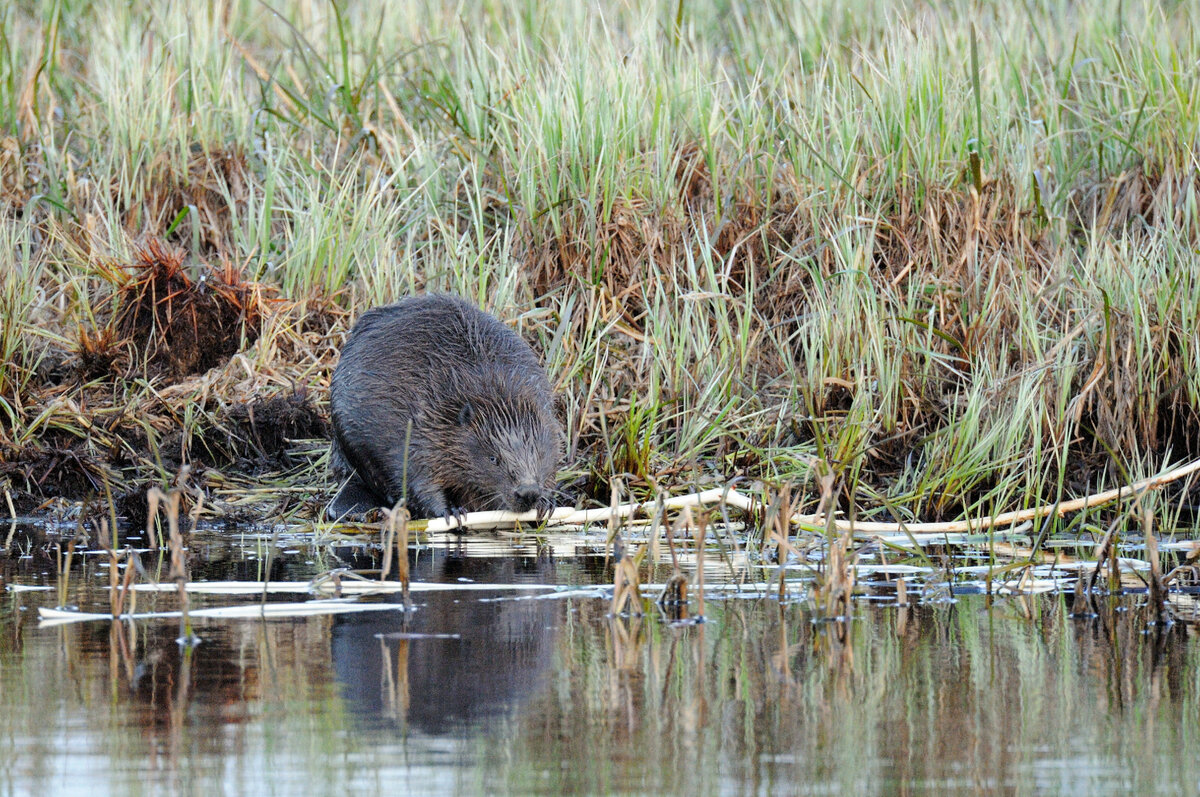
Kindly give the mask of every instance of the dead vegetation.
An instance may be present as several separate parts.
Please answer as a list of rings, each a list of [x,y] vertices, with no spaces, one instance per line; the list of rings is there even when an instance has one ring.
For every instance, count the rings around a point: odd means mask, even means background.
[[[136,253],[136,260],[118,280],[111,299],[112,313],[110,327],[91,334],[127,350],[125,378],[162,376],[174,381],[212,368],[256,340],[261,329],[264,306],[263,287],[245,281],[230,263],[218,268],[201,264],[194,277],[184,265],[184,252],[152,240]],[[81,335],[81,358],[84,347]]]
[[[1070,228],[1079,235],[1095,230],[1116,234],[1126,233],[1141,234],[1172,228],[1181,231],[1190,241],[1200,240],[1200,220],[1196,213],[1197,202],[1200,197],[1200,173],[1194,164],[1184,168],[1171,165],[1149,171],[1144,163],[1108,176],[1089,175],[1067,196],[1067,217]]]
[[[8,446],[0,447],[0,476],[10,487],[15,508],[21,511],[33,511],[53,497],[68,497],[75,499],[104,494],[104,483],[116,481],[113,471],[81,441],[45,439],[19,448]]]
[[[1147,392],[1146,357],[1132,314],[1123,309],[1096,307],[1103,333],[1080,339],[1069,287],[1074,242],[1022,201],[1010,179],[986,181],[981,192],[965,186],[924,187],[923,195],[892,195],[888,213],[875,220],[870,233],[870,276],[898,321],[928,332],[926,343],[901,359],[900,410],[891,423],[866,425],[856,456],[866,455],[868,464],[856,472],[858,488],[884,495],[909,463],[953,424],[967,392],[996,369],[1013,375],[991,390],[997,408],[1016,400],[1020,375],[1044,366],[1010,335],[1030,323],[1030,297],[1038,297],[1036,324],[1065,331],[1059,347],[1079,347],[1087,365],[1072,381],[1073,400],[1061,468],[1051,468],[1040,496],[1046,499],[1060,479],[1080,490],[1100,479],[1122,478],[1112,452],[1124,452],[1134,460],[1190,455],[1200,449],[1195,396],[1188,394],[1177,326],[1155,329],[1151,359],[1165,364],[1155,391]],[[645,486],[678,473],[678,460],[648,464],[654,434],[644,427],[650,410],[629,398],[647,390],[643,357],[652,340],[651,315],[679,305],[652,299],[696,289],[696,275],[683,273],[688,242],[707,241],[716,281],[710,286],[727,296],[742,297],[752,285],[752,334],[791,342],[795,359],[806,357],[792,332],[813,310],[814,274],[828,280],[841,268],[831,247],[832,231],[808,222],[809,210],[780,202],[770,207],[747,198],[730,201],[722,217],[708,182],[707,166],[694,145],[678,155],[679,206],[668,209],[618,201],[606,221],[579,210],[566,211],[560,233],[530,230],[525,272],[534,295],[588,289],[594,300],[578,305],[574,329],[611,328],[603,376],[584,387],[591,404],[578,422],[577,453],[600,467],[579,486],[592,498],[603,498],[605,473],[625,471]],[[855,419],[856,379],[831,378],[801,397],[809,416],[787,424],[784,437],[759,437],[755,449],[833,439]],[[1163,197],[1180,197],[1180,188],[1138,193],[1127,174],[1112,184],[1126,187],[1119,203],[1110,195],[1101,218],[1104,234],[1118,239],[1135,219],[1145,226],[1164,223]],[[1002,471],[976,478],[958,494],[946,494],[925,507],[929,520],[957,517],[1006,479]],[[709,449],[719,459],[754,477],[771,470],[745,446],[745,438],[721,437]],[[787,365],[765,345],[755,352],[749,382],[764,385],[787,376]],[[687,380],[657,393],[658,416],[671,416],[670,406],[688,400]],[[845,512],[863,495],[842,497]]]
[[[42,355],[43,369],[30,381],[23,397],[23,413],[29,425],[21,442],[0,440],[0,475],[18,511],[29,511],[54,499],[76,500],[90,496],[112,495],[119,508],[139,516],[147,487],[165,483],[181,468],[191,468],[200,482],[221,483],[224,472],[263,474],[314,467],[312,449],[305,441],[326,438],[325,418],[310,396],[301,369],[326,368],[335,350],[327,335],[339,335],[344,316],[323,304],[267,301],[263,286],[243,280],[232,266],[186,265],[184,251],[150,239],[129,266],[104,270],[111,281],[110,293],[96,300],[98,327],[78,326],[72,356],[47,350]],[[269,323],[279,371],[250,366],[243,353],[252,348]],[[55,362],[70,364],[66,380]]]
[[[117,413],[112,406],[86,420],[89,432],[68,447],[9,447],[4,454],[5,476],[30,502],[98,490],[103,472],[113,477],[186,465],[251,472],[311,465],[311,456],[292,457],[294,442],[326,437],[322,386],[350,316],[321,297],[292,304],[267,300],[265,287],[243,280],[232,266],[187,265],[184,251],[151,238],[128,267],[109,269],[114,288],[102,307],[100,327],[77,329],[74,367],[80,383],[158,384]],[[722,218],[696,149],[687,147],[678,157],[679,205],[659,210],[644,202],[618,203],[605,223],[580,211],[563,215],[569,224],[555,237],[529,228],[524,273],[531,296],[581,291],[592,298],[577,305],[572,325],[579,339],[598,326],[609,327],[604,364],[592,380],[571,386],[582,395],[571,465],[587,475],[573,484],[583,495],[602,496],[608,473],[624,471],[645,487],[685,472],[662,444],[662,420],[675,414],[670,407],[693,400],[702,386],[661,386],[653,407],[636,399],[646,388],[645,348],[652,338],[651,314],[678,305],[669,297],[698,278],[681,270],[687,262],[711,262],[714,288],[753,307],[749,332],[763,340],[792,341],[793,357],[805,356],[792,331],[812,308],[815,274],[826,280],[839,268],[827,238],[806,209],[782,202],[768,207],[747,198],[729,202]],[[951,364],[930,376],[915,358],[906,359],[900,413],[891,424],[864,426],[867,466],[856,473],[859,493],[841,497],[847,511],[867,493],[885,493],[910,458],[942,431],[979,361],[1000,359],[1019,370],[1023,354],[1015,345],[999,350],[995,330],[1018,328],[1024,320],[1023,294],[1053,296],[1063,241],[1014,199],[1012,184],[996,179],[979,192],[959,187],[896,196],[890,214],[876,220],[869,235],[871,276],[896,306],[914,295],[931,335],[926,349],[912,356]],[[1137,331],[1129,318],[1113,310],[1104,347],[1094,340],[1093,370],[1076,377],[1079,432],[1071,442],[1068,483],[1084,485],[1110,466],[1110,450],[1187,453],[1196,450],[1196,410],[1182,387],[1184,363],[1171,355],[1171,333],[1163,337],[1167,389],[1160,396],[1138,393],[1137,354],[1129,349]],[[783,424],[782,435],[731,435],[714,437],[708,453],[733,471],[757,478],[771,471],[761,451],[834,438],[853,418],[859,391],[854,380],[836,377],[801,395],[807,413]],[[222,394],[245,363],[230,362],[263,334],[271,317],[271,354],[290,388],[263,391],[263,378],[251,376],[232,394]],[[786,376],[786,364],[769,345],[754,350],[748,384],[767,385]],[[955,516],[1000,482],[984,477],[949,501],[927,507],[929,520]],[[82,403],[95,408],[122,395],[93,385]],[[1067,324],[1066,309],[1047,300],[1041,324]],[[709,252],[682,252],[707,239]],[[762,407],[769,409],[770,393],[762,392]],[[316,386],[316,402],[303,386]]]
[[[141,207],[131,207],[126,214],[144,218],[142,229],[148,234],[162,236],[179,245],[192,247],[196,241],[201,248],[196,254],[227,260],[233,257],[235,250],[232,239],[233,212],[244,205],[251,189],[249,183],[251,179],[244,153],[235,147],[207,150],[198,143],[191,145],[183,172],[177,173],[164,163],[157,171],[161,176],[149,185]]]
[[[548,214],[525,220],[523,235],[526,245],[522,269],[532,295],[540,296],[566,288],[599,287],[621,307],[626,321],[636,324],[647,310],[646,299],[657,289],[668,293],[687,290],[693,279],[687,270],[693,262],[716,264],[712,288],[739,297],[755,287],[753,301],[766,318],[778,318],[788,307],[784,297],[798,295],[796,283],[779,274],[783,254],[792,254],[813,232],[800,224],[798,204],[779,195],[769,207],[749,193],[722,204],[712,190],[710,177],[698,144],[684,145],[675,156],[678,200],[673,206],[656,207],[647,200],[617,199],[603,217],[595,207],[572,206],[555,215],[553,224]]]
[[[0,136],[0,207],[7,211],[5,215],[13,214],[28,203],[33,194],[36,183],[36,164],[25,152],[21,140],[13,135]]]
[[[235,404],[220,414],[221,426],[201,431],[199,436],[210,463],[224,466],[235,464],[244,469],[262,468],[267,465],[282,468],[299,464],[291,458],[293,442],[312,439],[324,440],[328,437],[327,423],[310,398],[306,389],[302,388],[295,391]]]
[[[12,63],[41,63],[2,112],[17,124],[0,141],[0,245],[37,265],[26,285],[0,274],[0,302],[16,321],[0,329],[3,459],[11,488],[41,498],[94,488],[100,471],[131,485],[164,480],[176,466],[240,474],[301,467],[315,496],[325,487],[312,440],[323,437],[325,388],[346,328],[363,307],[414,290],[461,290],[513,321],[553,361],[571,432],[567,480],[578,494],[603,499],[613,472],[628,473],[636,490],[743,477],[804,485],[814,503],[811,462],[825,461],[839,473],[841,508],[949,519],[988,505],[1044,500],[1199,451],[1193,261],[1197,177],[1190,143],[1173,141],[1163,120],[1191,118],[1175,98],[1160,97],[1143,40],[1183,49],[1160,19],[1119,45],[1146,59],[1090,60],[1099,82],[1045,80],[1048,70],[992,70],[1000,55],[983,42],[984,106],[969,114],[946,97],[982,97],[967,82],[911,81],[940,71],[944,53],[906,30],[880,29],[860,43],[852,82],[836,59],[817,81],[807,62],[747,80],[726,42],[699,38],[663,63],[651,34],[629,52],[564,48],[599,63],[548,69],[538,48],[498,24],[496,48],[470,44],[491,11],[464,20],[435,60],[421,47],[391,61],[352,30],[299,44],[320,15],[291,30],[284,16],[265,27],[231,6],[219,18],[187,25],[203,49],[176,51],[182,18],[129,16],[129,41],[161,44],[163,63],[102,45],[126,82],[117,93],[74,92],[75,84],[106,87],[85,39],[47,42],[45,54],[21,44],[45,39],[32,13],[14,14],[23,34],[0,43]],[[730,35],[760,53],[781,52],[776,30],[756,22]],[[180,63],[191,65],[179,91],[142,93],[131,75],[180,77]],[[58,483],[42,464],[90,462],[100,463]],[[64,36],[77,36],[92,22],[86,9],[68,9]],[[1135,118],[1105,91],[1111,85],[1143,100]],[[218,124],[194,105],[199,86],[210,90]],[[620,41],[645,21],[621,15],[614,22]],[[912,62],[881,56],[906,41]],[[1024,46],[1003,59],[1041,64]],[[1053,112],[1029,127],[1029,107]],[[230,82],[231,62],[249,69]]]

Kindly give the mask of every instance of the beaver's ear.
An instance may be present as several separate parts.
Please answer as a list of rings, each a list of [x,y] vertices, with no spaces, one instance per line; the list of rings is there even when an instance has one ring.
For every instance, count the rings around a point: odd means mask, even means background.
[[[472,403],[468,401],[461,407],[457,416],[457,422],[459,426],[465,426],[470,423],[474,415],[474,409]]]

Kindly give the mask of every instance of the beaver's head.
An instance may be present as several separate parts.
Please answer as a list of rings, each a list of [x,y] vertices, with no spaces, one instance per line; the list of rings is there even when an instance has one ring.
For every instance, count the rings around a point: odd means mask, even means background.
[[[563,433],[555,415],[549,388],[533,379],[506,375],[475,383],[486,388],[464,391],[452,398],[447,409],[454,413],[448,431],[454,442],[446,452],[450,457],[445,466],[456,470],[439,473],[440,481],[452,502],[469,510],[506,509],[516,512],[532,510],[547,511],[553,507],[552,493],[563,451]]]

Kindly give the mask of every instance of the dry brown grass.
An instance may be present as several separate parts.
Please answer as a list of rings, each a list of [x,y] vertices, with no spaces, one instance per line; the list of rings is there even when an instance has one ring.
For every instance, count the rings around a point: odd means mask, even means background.
[[[707,239],[724,294],[740,297],[753,285],[754,333],[786,341],[811,309],[816,290],[811,274],[829,278],[841,267],[828,243],[834,233],[811,207],[781,201],[769,207],[748,197],[730,202],[720,218],[704,162],[695,148],[685,148],[678,157],[679,206],[663,209],[641,202],[617,202],[607,222],[582,211],[565,212],[561,231],[552,236],[526,229],[531,245],[524,260],[533,296],[585,290],[589,300],[576,305],[575,330],[609,328],[600,378],[587,382],[574,453],[596,466],[586,494],[603,497],[605,473],[622,471],[638,477],[634,485],[672,479],[683,463],[664,458],[649,472],[634,439],[613,441],[613,430],[628,428],[646,387],[644,349],[650,342],[647,297],[696,289],[692,278],[682,273],[682,248]],[[922,194],[891,194],[888,213],[872,221],[870,275],[899,319],[914,306],[935,333],[923,350],[902,358],[900,409],[889,425],[870,428],[859,486],[883,492],[924,441],[944,429],[965,392],[981,378],[976,369],[1001,367],[1016,375],[1041,367],[1012,335],[1030,322],[1030,297],[1035,297],[1038,326],[1068,330],[1078,322],[1078,312],[1064,298],[1065,265],[1077,243],[1025,204],[1009,178],[987,181],[980,192],[965,186],[923,186]],[[1063,443],[1070,451],[1061,473],[1068,484],[1082,489],[1101,475],[1113,479],[1111,452],[1141,452],[1135,456],[1189,455],[1200,449],[1194,431],[1197,413],[1182,389],[1185,364],[1165,331],[1162,353],[1166,367],[1162,394],[1142,391],[1144,363],[1133,347],[1139,332],[1124,312],[1112,310],[1106,349],[1094,339],[1081,344],[1096,348],[1090,371],[1074,378],[1076,431]],[[808,418],[790,426],[792,444],[836,436],[838,427],[850,423],[858,387],[852,379],[828,379],[807,399]],[[1127,189],[1123,213],[1109,208],[1103,235],[1120,237],[1134,216],[1149,224],[1161,222],[1162,200],[1169,192],[1161,188],[1152,196]],[[1004,476],[981,477],[969,491],[945,497],[927,507],[929,519],[953,517],[979,497],[997,489]],[[742,437],[728,437],[713,450],[719,460],[751,476],[764,472]],[[764,345],[754,363],[760,384],[786,376],[786,364]],[[998,407],[1011,400],[1016,381],[994,387]],[[948,363],[933,379],[917,357]],[[668,407],[681,396],[665,388],[658,399]],[[1060,346],[1074,345],[1078,330],[1063,337]],[[1054,480],[1045,482],[1043,498],[1056,489]]]
[[[244,205],[251,190],[252,175],[247,166],[245,155],[236,148],[207,151],[198,143],[190,147],[184,170],[178,174],[171,166],[175,159],[161,158],[161,163],[151,164],[151,172],[157,176],[148,182],[145,196],[139,204],[124,211],[128,226],[150,236],[167,237],[167,230],[180,219],[168,240],[191,247],[194,233],[202,248],[195,255],[213,257],[227,261],[234,257],[236,250],[232,238],[232,210]]]
[[[1113,234],[1130,233],[1139,234],[1171,227],[1182,231],[1193,241],[1200,239],[1200,219],[1196,215],[1197,200],[1200,196],[1200,175],[1194,166],[1184,169],[1171,165],[1158,169],[1150,169],[1145,163],[1115,174],[1102,177],[1087,174],[1067,196],[1068,222],[1076,233],[1098,230]]]

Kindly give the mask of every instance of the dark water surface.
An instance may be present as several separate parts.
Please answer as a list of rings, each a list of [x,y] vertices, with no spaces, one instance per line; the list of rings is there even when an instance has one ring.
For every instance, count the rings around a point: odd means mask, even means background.
[[[1200,664],[1192,626],[1150,627],[1142,595],[1108,599],[1095,618],[1072,619],[1069,596],[1007,597],[929,592],[923,605],[905,609],[879,595],[863,594],[849,622],[817,622],[807,601],[709,595],[704,624],[672,624],[658,612],[639,618],[612,618],[601,590],[573,589],[569,592],[453,591],[414,594],[418,609],[277,620],[196,620],[201,643],[187,652],[178,645],[179,623],[170,619],[42,625],[36,609],[65,602],[95,611],[107,610],[107,562],[99,555],[73,556],[68,584],[60,582],[52,534],[22,529],[0,560],[0,794],[688,793],[1162,793],[1195,794],[1200,788]],[[550,552],[488,536],[424,549],[413,555],[414,579],[455,584],[524,582],[579,587],[612,582],[602,556],[566,541]],[[260,579],[270,554],[271,579],[303,580],[338,566],[368,567],[377,561],[364,545],[207,533],[192,539],[193,579]],[[173,609],[172,595],[140,595],[137,610]],[[194,606],[244,604],[258,599],[195,596]],[[142,562],[153,572],[160,560],[147,553]]]

